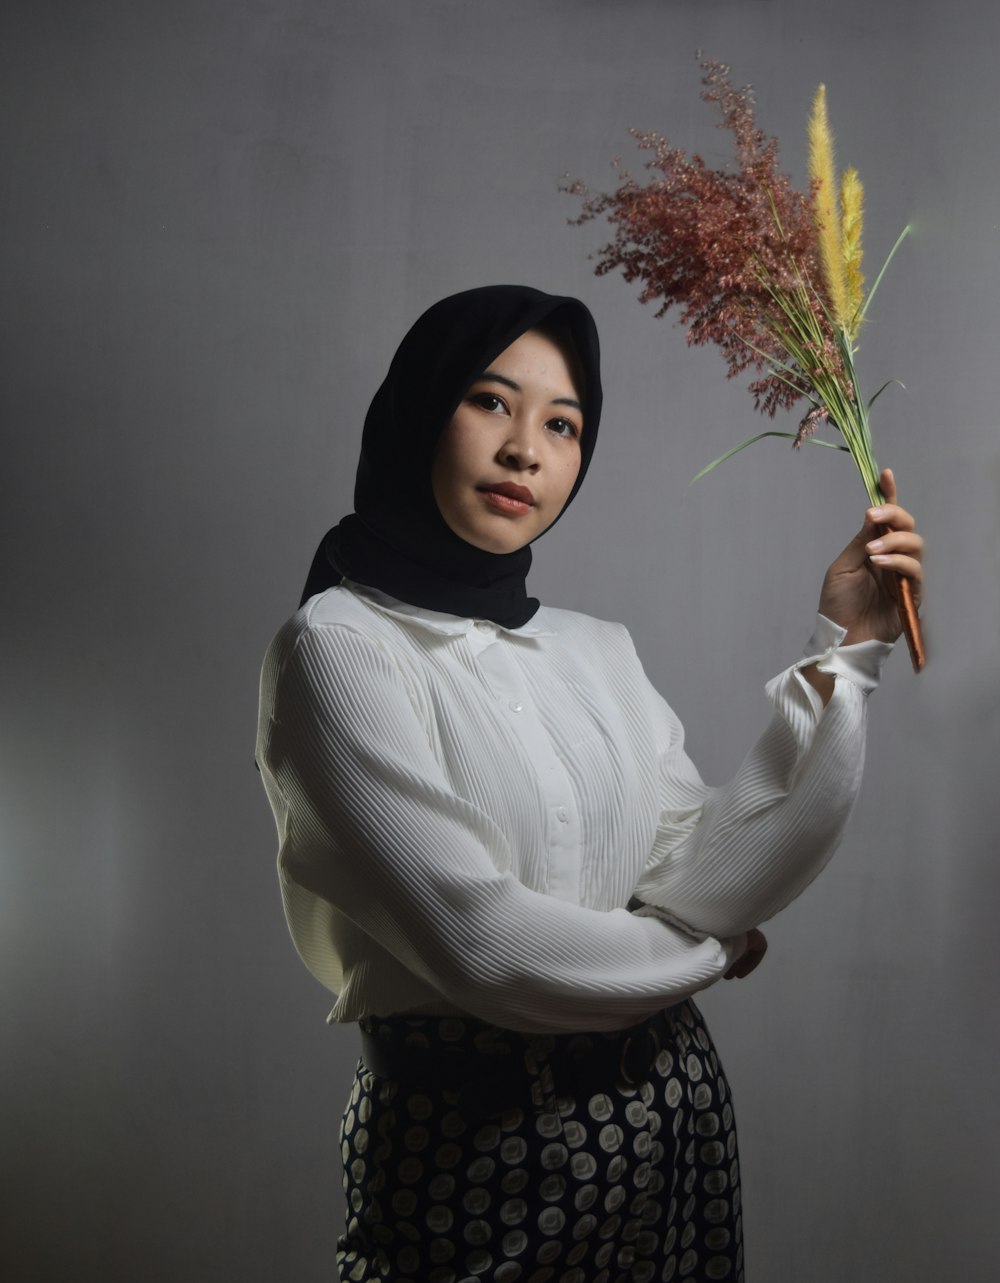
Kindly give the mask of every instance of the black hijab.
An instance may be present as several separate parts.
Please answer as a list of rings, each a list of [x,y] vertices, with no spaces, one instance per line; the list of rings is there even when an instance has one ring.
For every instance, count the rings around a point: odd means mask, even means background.
[[[519,286],[486,286],[446,297],[424,313],[405,336],[367,413],[355,489],[355,511],[326,534],[313,560],[301,602],[348,577],[416,606],[466,617],[489,619],[511,629],[529,621],[540,603],[527,595],[525,581],[532,557],[528,546],[504,555],[481,550],[455,535],[439,513],[432,491],[431,472],[438,439],[468,389],[498,355],[527,330],[540,327],[568,333],[581,370],[584,419],[580,471],[566,507],[583,482],[595,443],[602,402],[597,331],[589,310],[578,300]]]

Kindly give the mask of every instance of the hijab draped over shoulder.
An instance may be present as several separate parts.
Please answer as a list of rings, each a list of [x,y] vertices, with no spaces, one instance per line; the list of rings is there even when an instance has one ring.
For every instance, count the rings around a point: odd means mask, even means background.
[[[497,285],[478,288],[444,298],[419,317],[401,343],[366,416],[354,496],[355,510],[327,533],[314,556],[301,602],[346,578],[377,588],[412,605],[466,617],[488,619],[506,628],[518,628],[531,618],[540,603],[527,595],[525,579],[531,563],[530,547],[501,555],[476,548],[456,535],[441,517],[433,496],[431,474],[438,439],[472,383],[525,331],[539,327],[566,340],[579,367],[584,418],[580,471],[566,506],[579,490],[593,453],[602,402],[597,331],[589,310],[575,298],[550,295],[529,287]]]

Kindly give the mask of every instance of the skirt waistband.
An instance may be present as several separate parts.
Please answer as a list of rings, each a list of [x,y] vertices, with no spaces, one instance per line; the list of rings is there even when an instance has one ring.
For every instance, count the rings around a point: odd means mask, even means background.
[[[530,1035],[493,1026],[472,1017],[370,1016],[360,1021],[363,1063],[377,1077],[396,1082],[410,1090],[457,1093],[462,1112],[495,1114],[524,1099],[534,1081],[547,1071],[551,1074],[551,1088],[557,1095],[562,1084],[569,1093],[590,1092],[620,1084],[633,1089],[648,1081],[662,1047],[669,1041],[674,1007],[628,1029],[594,1034]]]

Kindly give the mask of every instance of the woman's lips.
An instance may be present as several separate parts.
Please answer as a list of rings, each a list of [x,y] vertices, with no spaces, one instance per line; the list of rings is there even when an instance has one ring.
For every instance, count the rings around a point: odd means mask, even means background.
[[[485,485],[478,488],[488,503],[497,510],[512,515],[521,515],[530,511],[534,504],[534,497],[531,491],[525,487],[506,482],[495,485]]]

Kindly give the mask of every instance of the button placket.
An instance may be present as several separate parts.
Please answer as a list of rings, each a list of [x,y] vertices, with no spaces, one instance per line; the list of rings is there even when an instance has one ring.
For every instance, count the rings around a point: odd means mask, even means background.
[[[486,683],[506,715],[506,723],[513,731],[535,775],[540,801],[543,808],[541,837],[546,859],[545,888],[550,895],[572,902],[579,902],[580,879],[581,837],[572,786],[565,768],[554,751],[549,734],[537,716],[524,685],[524,679],[511,642],[501,632],[494,643],[478,651],[477,662]]]

